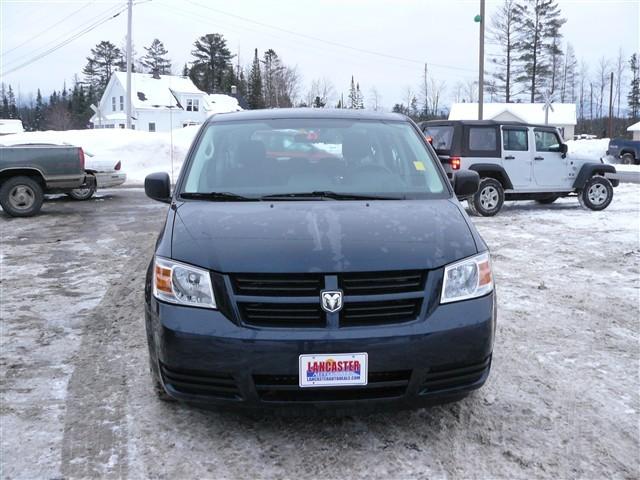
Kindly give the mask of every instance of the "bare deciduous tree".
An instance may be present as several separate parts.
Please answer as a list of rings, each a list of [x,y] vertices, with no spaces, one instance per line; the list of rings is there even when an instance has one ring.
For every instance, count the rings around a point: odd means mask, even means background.
[[[374,111],[378,111],[382,110],[382,104],[381,106],[382,97],[375,86],[374,86],[369,89],[368,108]]]

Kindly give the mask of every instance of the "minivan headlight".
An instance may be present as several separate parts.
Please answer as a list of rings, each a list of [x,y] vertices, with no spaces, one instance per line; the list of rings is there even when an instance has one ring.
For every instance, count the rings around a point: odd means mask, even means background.
[[[441,303],[446,303],[479,297],[487,294],[493,290],[494,286],[492,274],[490,258],[488,252],[480,254],[449,265],[445,267],[444,277],[441,298]]]
[[[156,256],[154,260],[153,293],[157,299],[176,304],[215,309],[216,304],[209,271],[186,264]]]

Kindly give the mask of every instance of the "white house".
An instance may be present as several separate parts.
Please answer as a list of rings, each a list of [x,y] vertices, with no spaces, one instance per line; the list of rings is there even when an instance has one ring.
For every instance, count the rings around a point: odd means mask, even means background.
[[[514,121],[532,124],[545,124],[545,112],[542,103],[483,103],[483,119],[487,120],[508,121]],[[549,110],[548,124],[558,127],[561,131],[565,139],[573,139],[574,130],[577,122],[576,113],[576,105],[571,103],[552,103],[553,111]],[[454,103],[449,114],[449,120],[474,120],[478,118],[478,103]]]
[[[189,78],[167,75],[154,76],[146,73],[132,73],[132,128],[147,131],[165,131],[190,125],[202,124],[212,114],[242,110],[234,97],[219,94],[209,95],[197,88]],[[112,75],[100,101],[97,111],[90,120],[95,128],[125,128],[126,124],[126,73],[117,71]]]
[[[633,124],[627,128],[627,131],[632,132],[633,137],[633,140],[640,141],[640,122],[636,122],[638,123]]]

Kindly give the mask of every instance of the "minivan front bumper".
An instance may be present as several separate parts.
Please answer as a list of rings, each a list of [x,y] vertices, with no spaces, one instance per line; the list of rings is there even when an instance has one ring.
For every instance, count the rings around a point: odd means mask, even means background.
[[[250,328],[236,324],[217,311],[173,305],[149,297],[146,307],[146,323],[152,367],[169,395],[179,400],[192,403],[260,409],[300,407],[303,411],[352,409],[364,411],[374,408],[413,408],[458,398],[483,385],[489,375],[496,319],[496,300],[494,291],[485,297],[438,306],[425,318],[401,324],[368,327],[295,329],[273,328]],[[366,352],[368,356],[369,384],[363,387],[330,387],[302,388],[298,386],[298,357],[302,354],[352,353]]]

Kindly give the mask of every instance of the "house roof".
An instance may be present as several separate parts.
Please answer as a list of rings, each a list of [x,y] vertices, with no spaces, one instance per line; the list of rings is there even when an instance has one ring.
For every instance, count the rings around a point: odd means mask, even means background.
[[[159,78],[154,78],[152,74],[146,73],[131,73],[132,90],[132,107],[137,109],[140,108],[174,108],[178,107],[178,102],[175,95],[183,94],[204,95],[204,93],[196,87],[190,79],[178,76],[168,75],[160,75]],[[126,72],[116,71],[113,75],[118,82],[126,89]]]
[[[640,131],[640,122],[636,122],[638,123],[633,124],[627,128],[627,131]]]
[[[484,103],[483,108],[483,115],[484,119],[488,119],[512,117],[526,123],[535,124],[545,124],[545,119],[544,104],[540,103]],[[576,116],[576,105],[571,103],[552,103],[553,111],[549,109],[549,123],[553,125],[574,125],[577,123]],[[449,120],[470,120],[477,119],[478,111],[478,103],[456,103],[452,105],[449,116]]]

